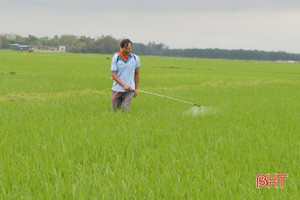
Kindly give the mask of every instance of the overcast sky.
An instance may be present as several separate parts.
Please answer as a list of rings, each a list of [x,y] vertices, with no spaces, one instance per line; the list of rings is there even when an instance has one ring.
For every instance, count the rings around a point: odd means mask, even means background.
[[[149,0],[145,1],[139,0],[114,0],[110,1],[92,0],[0,0],[0,33],[12,33],[24,36],[31,34],[39,37],[46,36],[53,37],[54,35],[73,34],[79,36],[83,35],[93,37],[104,35],[111,35],[116,38],[129,38],[134,42],[147,43],[151,41],[158,43],[162,42],[172,48],[213,48],[236,49],[254,49],[272,51],[284,51],[296,53],[300,53],[300,0],[199,0]]]

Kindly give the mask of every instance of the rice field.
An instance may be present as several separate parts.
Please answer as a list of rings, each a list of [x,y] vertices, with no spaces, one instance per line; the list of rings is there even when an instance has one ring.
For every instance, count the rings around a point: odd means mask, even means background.
[[[113,112],[110,101],[112,83],[110,76],[111,55],[35,53],[4,51],[0,51],[0,199],[300,199],[300,64],[247,61],[215,60],[179,58],[147,57],[141,56],[140,89],[197,103],[214,112],[196,112],[191,105],[141,93],[133,100],[130,113]],[[284,188],[256,188],[256,177],[259,174],[288,174]]]

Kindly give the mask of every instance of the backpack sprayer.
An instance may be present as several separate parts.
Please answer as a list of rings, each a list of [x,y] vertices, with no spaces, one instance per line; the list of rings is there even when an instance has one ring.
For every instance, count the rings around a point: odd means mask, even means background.
[[[198,107],[202,107],[198,104],[194,103],[179,99],[167,96],[154,93],[140,90],[133,90],[131,91],[136,91],[147,94],[156,96],[169,99],[179,102],[188,104]],[[125,88],[120,89],[113,97],[112,100],[112,103],[114,99],[117,94],[123,90],[125,90]]]

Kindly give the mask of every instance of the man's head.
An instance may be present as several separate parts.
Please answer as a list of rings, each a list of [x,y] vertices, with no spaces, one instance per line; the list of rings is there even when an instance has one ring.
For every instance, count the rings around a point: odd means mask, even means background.
[[[130,54],[132,50],[132,43],[129,39],[125,39],[121,41],[120,45],[122,49],[126,55],[130,55]]]

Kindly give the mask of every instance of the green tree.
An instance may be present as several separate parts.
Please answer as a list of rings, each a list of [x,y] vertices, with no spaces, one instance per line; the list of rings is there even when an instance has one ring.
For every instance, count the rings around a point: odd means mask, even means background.
[[[40,39],[38,37],[31,35],[29,35],[27,39],[27,43],[28,41],[31,45],[32,44],[38,41]]]
[[[75,43],[70,47],[69,51],[75,53],[87,53],[87,48],[85,47],[87,47],[86,43],[85,43],[81,41]]]
[[[49,37],[43,37],[39,39],[39,41],[42,46],[46,46],[49,45]]]
[[[62,35],[60,39],[60,44],[64,45],[64,47],[65,45],[67,49],[72,48],[70,47],[78,41],[78,38],[76,36],[72,35]]]
[[[60,39],[56,37],[53,38],[48,40],[48,41],[47,45],[50,46],[59,46],[60,44]]]
[[[23,37],[19,35],[16,35],[14,43],[21,44],[25,44],[26,43],[26,39]]]
[[[96,41],[97,45],[101,46],[102,47],[98,49],[103,49],[104,51],[103,53],[111,54],[116,52],[119,51],[119,43],[116,39],[111,36],[105,36],[101,35],[103,36]]]
[[[0,36],[1,44],[1,48],[3,49],[7,49],[9,45],[8,39],[6,35],[2,35]]]

